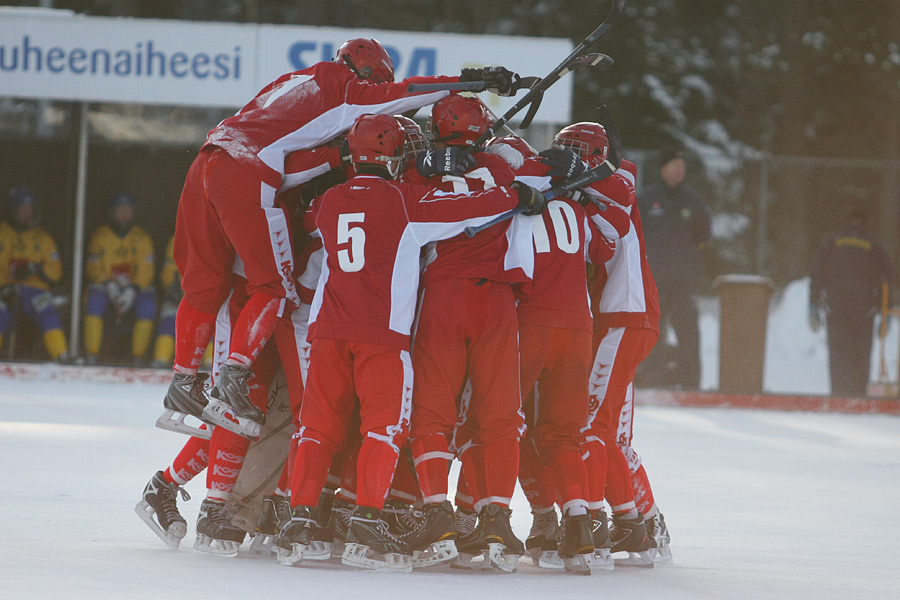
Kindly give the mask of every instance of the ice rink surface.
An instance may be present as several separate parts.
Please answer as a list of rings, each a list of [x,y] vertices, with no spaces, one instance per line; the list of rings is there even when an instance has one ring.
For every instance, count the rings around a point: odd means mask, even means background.
[[[167,466],[186,438],[154,428],[165,387],[156,385],[0,380],[0,597],[29,599],[244,598],[438,599],[595,598],[632,600],[747,599],[875,600],[900,597],[900,417],[798,413],[717,409],[638,407],[634,445],[643,458],[671,533],[674,564],[650,570],[621,568],[584,577],[537,569],[524,558],[516,575],[476,574],[445,570],[396,574],[355,571],[333,564],[292,569],[246,553],[246,543],[236,559],[193,553],[194,522],[204,491],[203,475],[187,486],[194,499],[179,504],[190,528],[179,552],[168,549],[132,511],[152,473]],[[527,535],[531,517],[521,493],[514,499],[514,526],[520,537]]]

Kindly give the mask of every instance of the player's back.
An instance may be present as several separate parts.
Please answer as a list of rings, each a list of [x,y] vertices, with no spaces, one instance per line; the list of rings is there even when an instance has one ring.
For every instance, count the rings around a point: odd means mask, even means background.
[[[524,217],[514,220],[505,221],[480,232],[471,238],[463,234],[427,246],[424,279],[426,285],[430,282],[444,279],[479,278],[515,283],[529,281],[532,263],[518,254],[530,252],[530,228],[525,250],[516,246],[511,229],[519,225]],[[461,176],[443,176],[429,181],[432,185],[449,192],[481,191],[498,186],[508,186],[514,179],[514,175],[508,164],[500,156],[481,152],[473,155],[479,165]]]
[[[412,311],[418,280],[419,244],[407,234],[409,222],[401,185],[375,176],[357,176],[346,183],[333,187],[314,203],[315,222],[325,250],[325,258],[311,313],[310,339],[320,337],[370,342],[384,345],[408,347],[408,332],[401,326]]]

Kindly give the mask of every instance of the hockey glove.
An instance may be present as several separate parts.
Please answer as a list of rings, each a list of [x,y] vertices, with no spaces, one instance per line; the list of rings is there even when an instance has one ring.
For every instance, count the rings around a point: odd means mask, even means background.
[[[137,287],[129,285],[121,289],[121,292],[118,297],[114,302],[115,310],[118,315],[123,315],[130,311],[134,306],[137,295]]]
[[[482,78],[485,83],[485,90],[501,96],[514,96],[521,86],[521,77],[517,74],[501,66],[495,67],[485,67],[482,71]]]
[[[519,181],[515,181],[509,186],[516,191],[518,195],[518,207],[523,210],[523,214],[529,216],[539,214],[545,210],[547,205],[547,201],[544,195],[536,189]]]
[[[22,263],[16,266],[14,272],[14,278],[19,281],[21,281],[39,273],[39,266],[33,262],[25,262],[27,263]]]
[[[481,81],[483,78],[483,69],[477,68],[463,68],[459,77],[459,81],[462,82]]]
[[[548,173],[551,177],[557,177],[568,179],[577,177],[584,173],[587,169],[587,165],[579,158],[577,154],[570,149],[566,148],[550,148],[539,153],[542,163],[551,167]]]
[[[461,175],[478,165],[473,156],[460,147],[451,146],[443,149],[419,152],[416,156],[416,167],[419,174],[429,179],[439,175]]]
[[[484,148],[485,152],[497,155],[504,159],[514,171],[520,169],[524,164],[524,157],[518,150],[507,144],[501,143],[496,143]]]

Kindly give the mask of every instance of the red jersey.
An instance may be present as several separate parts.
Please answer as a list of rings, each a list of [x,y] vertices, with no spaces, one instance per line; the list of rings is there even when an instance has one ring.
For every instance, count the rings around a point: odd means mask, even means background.
[[[371,343],[408,350],[418,291],[420,248],[427,243],[456,236],[467,226],[477,226],[516,206],[518,202],[517,194],[508,188],[495,186],[485,191],[473,193],[448,193],[422,185],[387,180],[374,176],[358,176],[345,183],[332,188],[315,201],[312,208],[319,235],[324,245],[324,259],[310,314],[309,341],[317,337]]]
[[[446,91],[416,94],[406,91],[409,83],[458,81],[457,77],[413,77],[398,83],[373,84],[357,78],[349,68],[332,62],[320,62],[306,69],[285,74],[265,87],[235,115],[224,120],[211,130],[204,145],[221,147],[262,181],[277,189],[281,187],[286,155],[295,150],[309,149],[320,145],[349,129],[358,116],[365,114],[397,114],[431,104],[448,95]]]
[[[425,285],[443,279],[485,279],[502,282],[521,283],[530,281],[533,272],[534,260],[531,239],[531,222],[528,216],[517,216],[480,232],[471,238],[462,233],[452,239],[430,244],[426,247],[424,281]],[[460,193],[468,191],[489,190],[497,186],[509,186],[516,177],[507,163],[499,156],[483,152],[474,155],[478,166],[461,176],[443,176],[432,179],[429,184],[449,193]]]
[[[660,311],[657,288],[647,261],[643,232],[635,194],[635,185],[636,166],[628,160],[622,160],[622,167],[612,176],[591,186],[587,191],[591,195],[619,206],[629,214],[632,228],[623,238],[617,241],[614,257],[598,268],[591,286],[592,307],[595,315],[595,330],[617,327],[647,328],[659,332]]]
[[[531,217],[535,258],[533,280],[529,289],[518,294],[518,322],[591,331],[592,319],[587,283],[586,262],[601,264],[612,257],[616,239],[629,228],[627,214],[611,206],[601,213],[596,204],[588,203],[586,207],[571,199],[560,197],[549,202],[547,208],[542,214]],[[545,173],[551,168],[536,159],[527,159],[522,167],[516,171],[516,178],[542,191],[550,188],[550,178]],[[597,231],[589,218],[592,214],[608,225],[604,228],[612,231],[609,238]],[[604,219],[607,212],[618,214],[612,220],[615,227]]]

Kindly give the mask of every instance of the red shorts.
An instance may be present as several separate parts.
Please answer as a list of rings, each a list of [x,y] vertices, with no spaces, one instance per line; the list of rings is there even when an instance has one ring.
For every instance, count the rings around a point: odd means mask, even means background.
[[[414,439],[441,432],[450,441],[457,417],[457,400],[462,394],[467,378],[472,384],[467,414],[477,422],[470,442],[480,444],[485,440],[495,441],[521,437],[524,423],[519,392],[518,324],[512,287],[508,283],[471,279],[451,279],[433,282],[426,287],[418,319],[413,352],[413,362],[416,374],[411,435]]]
[[[581,430],[588,419],[588,383],[592,366],[591,343],[591,332],[584,330],[548,327],[520,323],[519,336],[522,399],[529,434],[533,439],[539,454],[543,459],[563,451],[579,451],[582,440]]]
[[[658,335],[654,330],[642,328],[618,327],[599,331],[594,333],[594,363],[590,378],[590,413],[585,438],[601,440],[608,444],[629,445],[632,435],[634,396],[633,382],[637,366],[645,359],[656,342]]]
[[[185,298],[195,309],[207,313],[215,313],[228,295],[231,285],[231,277],[236,255],[243,263],[243,271],[248,281],[248,294],[263,292],[277,298],[285,298],[295,305],[299,304],[291,275],[293,268],[293,255],[286,211],[274,200],[277,190],[263,183],[220,148],[200,151],[190,168],[178,205],[174,247],[174,259],[181,275]]]
[[[413,370],[408,351],[367,343],[317,338],[312,341],[310,352],[310,367],[300,415],[302,437],[318,440],[335,452],[341,448],[347,435],[358,397],[360,420],[360,432],[363,438],[371,437],[389,444],[397,450],[405,443],[408,432],[412,400]]]

